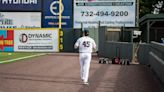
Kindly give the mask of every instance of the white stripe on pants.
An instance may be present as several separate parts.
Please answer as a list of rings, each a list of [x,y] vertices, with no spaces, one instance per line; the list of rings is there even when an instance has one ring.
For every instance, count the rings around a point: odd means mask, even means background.
[[[80,70],[81,75],[81,79],[85,81],[83,82],[88,82],[89,73],[91,58],[91,53],[80,53],[79,60],[80,58],[80,64],[81,70],[80,68],[81,72]]]

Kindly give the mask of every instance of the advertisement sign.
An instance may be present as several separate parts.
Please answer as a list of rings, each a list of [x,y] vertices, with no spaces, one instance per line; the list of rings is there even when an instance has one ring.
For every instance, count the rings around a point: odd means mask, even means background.
[[[13,52],[14,48],[14,34],[13,30],[0,30],[0,52]]]
[[[3,11],[41,11],[41,0],[0,0],[0,10]]]
[[[14,40],[14,51],[25,52],[58,52],[59,50],[59,38],[58,29],[49,29],[41,30],[37,29],[39,30],[14,30],[14,35],[15,33]]]
[[[41,13],[39,12],[0,12],[0,28],[40,28],[41,26]]]
[[[49,27],[53,27],[58,28],[59,26],[59,0],[44,0],[43,5],[44,3],[43,8],[43,26],[44,28]],[[72,11],[72,0],[62,0],[62,7],[61,5],[62,9],[62,28],[71,28],[73,27],[72,16],[73,18]]]
[[[122,26],[129,27],[135,27],[136,5],[136,0],[74,0],[74,28],[81,28],[81,24],[83,24],[83,27],[98,27],[98,23],[100,22],[100,25],[103,26],[109,26],[118,27]]]

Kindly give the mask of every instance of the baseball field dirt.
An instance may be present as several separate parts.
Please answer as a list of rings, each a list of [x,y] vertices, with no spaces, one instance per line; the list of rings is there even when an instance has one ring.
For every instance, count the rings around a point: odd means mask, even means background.
[[[55,54],[50,54],[34,58],[19,61],[5,64],[0,64],[0,92],[163,92],[161,84],[150,68],[144,65],[132,65],[126,66],[107,64],[98,64],[98,57],[95,55],[93,56],[90,69],[89,82],[89,86],[83,85],[83,84],[80,79],[80,67],[77,53],[53,53]]]

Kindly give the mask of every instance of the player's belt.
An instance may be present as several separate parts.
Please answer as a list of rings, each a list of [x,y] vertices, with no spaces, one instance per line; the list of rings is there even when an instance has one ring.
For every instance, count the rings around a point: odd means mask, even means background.
[[[78,52],[81,53],[92,53],[90,52]]]

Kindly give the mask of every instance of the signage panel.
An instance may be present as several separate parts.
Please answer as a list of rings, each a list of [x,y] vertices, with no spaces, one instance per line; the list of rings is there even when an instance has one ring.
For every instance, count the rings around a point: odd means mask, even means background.
[[[3,11],[1,10],[6,11],[41,11],[41,2],[42,4],[41,0],[0,0],[0,10]]]
[[[109,26],[118,27],[122,26],[129,27],[135,27],[136,5],[136,0],[74,0],[74,28],[81,28],[81,24],[83,24],[83,27],[98,27],[98,23],[100,22],[101,26]]]
[[[14,48],[14,34],[13,30],[0,30],[0,52],[13,52]]]
[[[39,30],[14,30],[14,35],[15,33],[14,40],[14,51],[25,52],[58,52],[59,50],[59,38],[58,29],[49,29],[41,30],[37,29]]]
[[[43,14],[43,26],[44,28],[49,27],[53,27],[58,28],[59,26],[59,0],[44,0],[43,5],[44,3],[43,8],[44,8],[43,11],[44,11]],[[72,28],[73,26],[73,22],[71,21],[73,21],[72,17],[73,17],[72,13],[73,15],[72,10],[72,0],[62,0],[62,28]]]
[[[0,12],[0,28],[40,28],[41,26],[41,13],[39,12]]]

